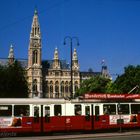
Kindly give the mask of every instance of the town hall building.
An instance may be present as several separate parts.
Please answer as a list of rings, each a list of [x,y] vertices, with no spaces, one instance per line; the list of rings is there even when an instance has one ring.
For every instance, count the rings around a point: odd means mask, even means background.
[[[54,51],[54,56],[52,60],[43,60],[42,62],[42,51],[41,34],[40,27],[37,10],[35,10],[31,27],[31,28],[28,51],[28,60],[19,60],[25,69],[27,73],[27,79],[29,90],[29,97],[32,98],[66,98],[71,96],[71,69],[69,63],[66,62],[66,60],[61,60],[59,57],[59,51],[56,47]],[[96,74],[105,76],[106,78],[110,77],[108,73],[107,66],[103,66],[101,72],[80,72],[78,58],[76,49],[74,48],[72,56],[72,88],[73,96],[74,96],[77,89],[80,88],[80,83],[84,80],[96,75]],[[13,46],[11,46],[10,49],[8,59],[0,59],[0,65],[5,65],[8,60],[10,64],[11,63],[15,60],[14,55]]]

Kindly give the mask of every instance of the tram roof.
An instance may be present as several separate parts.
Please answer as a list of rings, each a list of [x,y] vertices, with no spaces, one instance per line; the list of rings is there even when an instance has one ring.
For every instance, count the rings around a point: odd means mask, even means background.
[[[0,104],[54,104],[52,103],[56,104],[57,103],[58,104],[63,103],[70,102],[70,101],[63,99],[49,99],[35,98],[1,98],[0,100]]]

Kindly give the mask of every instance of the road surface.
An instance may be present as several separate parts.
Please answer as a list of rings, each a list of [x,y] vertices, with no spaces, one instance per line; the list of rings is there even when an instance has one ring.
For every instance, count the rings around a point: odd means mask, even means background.
[[[45,136],[39,136],[21,137],[12,137],[12,135],[14,136],[14,132],[11,136],[11,137],[6,137],[6,134],[2,136],[5,136],[5,137],[1,138],[0,139],[3,140],[140,140],[140,131],[132,131],[130,132],[126,132],[118,133],[120,132],[115,133],[117,132],[107,133],[102,133],[86,134],[82,134],[66,135],[61,135]]]

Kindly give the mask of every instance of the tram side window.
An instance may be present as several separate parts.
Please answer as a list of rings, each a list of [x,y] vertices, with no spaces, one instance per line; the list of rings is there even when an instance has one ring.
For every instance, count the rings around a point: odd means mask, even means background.
[[[116,105],[114,104],[104,104],[103,106],[103,110],[104,114],[113,115],[117,114],[116,113]]]
[[[140,104],[131,104],[131,114],[140,114]]]
[[[14,108],[14,116],[29,116],[29,111],[30,113],[29,106],[30,105],[15,105]]]
[[[75,115],[78,116],[76,115],[81,115],[82,113],[82,109],[81,105],[75,105]]]
[[[129,114],[129,104],[118,104],[118,114]]]
[[[0,117],[5,116],[12,116],[12,105],[0,105]]]
[[[61,116],[62,114],[62,110],[61,105],[54,105],[54,115],[57,116]]]

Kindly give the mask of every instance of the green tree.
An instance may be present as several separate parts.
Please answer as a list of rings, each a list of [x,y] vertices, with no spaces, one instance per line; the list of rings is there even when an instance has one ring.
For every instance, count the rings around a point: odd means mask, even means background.
[[[106,93],[107,89],[108,82],[109,83],[112,81],[109,79],[105,78],[101,76],[96,76],[89,79],[85,80],[84,80],[82,84],[81,83],[81,88],[76,91],[76,96],[78,96],[88,92],[101,93]]]
[[[137,86],[138,87],[140,87],[140,65],[134,66],[130,65],[124,68],[124,74],[121,74],[123,75],[116,77],[118,78],[114,81],[113,85],[114,89],[114,93],[127,93],[133,89],[133,88]],[[132,92],[134,93],[140,93],[140,88],[135,88],[137,89]]]
[[[24,98],[28,97],[28,88],[27,81],[25,77],[25,71],[22,67],[18,61],[16,61],[11,65],[10,65],[3,67],[1,65],[0,70],[0,97],[3,98]]]

